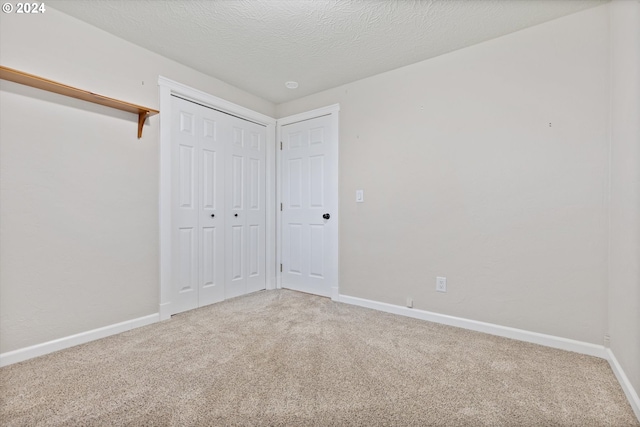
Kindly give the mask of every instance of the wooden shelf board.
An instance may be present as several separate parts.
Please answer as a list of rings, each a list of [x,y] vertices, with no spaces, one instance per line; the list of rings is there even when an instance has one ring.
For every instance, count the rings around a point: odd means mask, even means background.
[[[6,80],[44,90],[86,101],[139,115],[138,116],[138,138],[142,137],[142,130],[146,117],[160,113],[154,109],[134,104],[111,98],[80,89],[47,79],[0,65],[0,79]]]

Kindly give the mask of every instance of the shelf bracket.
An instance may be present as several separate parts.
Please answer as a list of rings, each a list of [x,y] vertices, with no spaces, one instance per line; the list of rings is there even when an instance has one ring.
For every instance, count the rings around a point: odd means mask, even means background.
[[[139,140],[142,136],[142,135],[144,124],[146,120],[149,115],[149,111],[140,111],[138,114],[138,138]]]

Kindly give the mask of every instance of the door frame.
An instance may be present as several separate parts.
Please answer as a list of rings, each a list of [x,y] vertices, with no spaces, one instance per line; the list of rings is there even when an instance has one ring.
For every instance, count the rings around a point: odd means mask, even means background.
[[[282,144],[282,126],[316,118],[324,116],[331,116],[332,133],[332,143],[334,144],[335,162],[336,162],[332,178],[335,183],[334,193],[334,201],[337,211],[334,215],[332,212],[332,222],[334,218],[338,225],[334,228],[333,243],[331,261],[331,268],[334,268],[336,273],[336,282],[331,285],[330,295],[332,300],[338,301],[339,299],[339,220],[339,118],[340,104],[334,104],[328,106],[293,115],[278,119],[276,125],[276,140],[278,144]],[[277,255],[276,264],[278,267],[276,271],[276,288],[282,289],[282,273],[280,268],[282,264],[282,213],[280,209],[276,210],[276,241]],[[276,160],[277,181],[276,192],[276,201],[278,207],[282,202],[282,153],[281,149],[277,149]]]
[[[266,142],[265,179],[266,213],[265,266],[266,289],[276,289],[276,283],[276,161],[276,129],[276,120],[265,115],[164,77],[160,75],[158,81],[160,96],[160,130],[159,183],[159,237],[160,251],[159,255],[160,293],[159,308],[160,320],[169,319],[172,313],[171,304],[171,265],[172,253],[171,228],[171,143],[172,107],[171,99],[172,95],[177,95],[183,98],[214,109],[266,126]]]

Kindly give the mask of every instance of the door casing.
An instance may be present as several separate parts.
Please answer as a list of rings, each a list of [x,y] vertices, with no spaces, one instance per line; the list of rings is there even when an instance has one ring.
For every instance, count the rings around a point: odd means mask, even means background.
[[[331,140],[334,145],[335,161],[334,175],[330,177],[329,181],[335,183],[333,204],[336,208],[336,212],[331,214],[331,220],[337,222],[331,241],[332,241],[330,266],[335,272],[335,283],[331,284],[330,298],[336,302],[339,298],[339,210],[338,195],[339,145],[339,119],[338,117],[340,108],[339,104],[334,104],[329,106],[285,117],[277,120],[276,131],[277,150],[276,161],[276,169],[278,178],[277,193],[276,197],[278,205],[277,214],[276,242],[277,254],[277,288],[282,288],[282,278],[280,270],[280,266],[282,263],[282,213],[279,208],[282,201],[282,153],[280,146],[282,139],[282,126],[324,116],[330,116],[331,120],[331,127],[332,131]]]
[[[160,92],[160,166],[159,189],[160,267],[160,295],[159,308],[160,320],[169,319],[173,311],[171,305],[171,257],[172,253],[171,230],[171,139],[172,95],[176,95],[199,104],[266,126],[266,143],[267,147],[265,164],[266,172],[266,249],[265,253],[266,261],[266,289],[276,289],[276,214],[276,207],[275,132],[276,120],[270,117],[182,84],[161,76],[158,80]]]

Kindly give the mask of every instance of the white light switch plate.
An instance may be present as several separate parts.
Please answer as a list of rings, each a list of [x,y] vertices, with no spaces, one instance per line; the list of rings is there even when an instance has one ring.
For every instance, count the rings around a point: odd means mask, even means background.
[[[362,190],[356,190],[356,202],[360,203],[364,202],[364,191]]]

